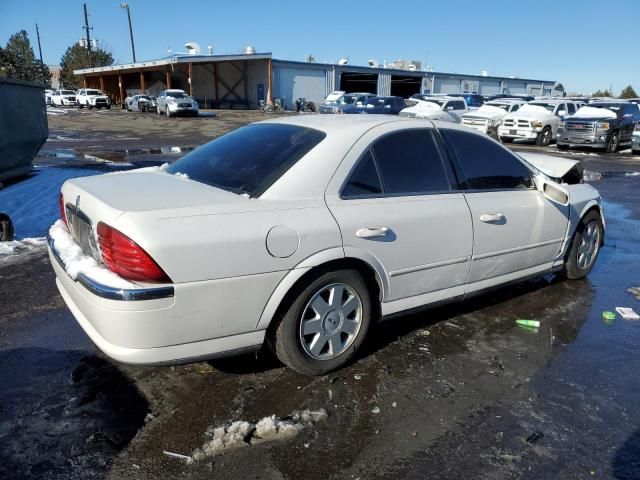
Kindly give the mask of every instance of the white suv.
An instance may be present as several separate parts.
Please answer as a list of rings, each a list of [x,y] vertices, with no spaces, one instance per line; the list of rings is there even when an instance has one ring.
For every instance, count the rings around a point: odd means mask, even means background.
[[[521,107],[518,111],[506,115],[498,129],[499,138],[504,143],[512,143],[515,139],[534,140],[537,145],[546,146],[555,138],[559,124],[566,117],[576,113],[576,106],[574,102],[558,99],[553,100],[538,100],[532,101]]]
[[[168,117],[182,114],[196,116],[198,115],[198,105],[196,101],[182,90],[174,89],[169,89],[161,92],[157,99],[157,113],[160,114],[164,113]]]
[[[498,137],[498,127],[501,123],[503,118],[508,114],[516,111],[522,106],[526,104],[525,100],[506,98],[489,101],[477,109],[462,115],[462,124],[486,134],[494,138]]]
[[[95,108],[99,109],[104,108],[111,109],[111,102],[108,96],[99,90],[95,89],[79,89],[76,96],[77,104],[79,109],[86,107],[89,109]]]
[[[76,92],[72,90],[68,90],[58,89],[51,95],[51,104],[54,106],[64,107],[65,106],[76,106]]]
[[[416,94],[411,97],[408,101],[416,104],[412,106],[404,109],[398,115],[413,118],[423,118],[433,120],[447,121],[453,123],[460,123],[463,114],[470,112],[464,98],[441,96],[435,96]]]

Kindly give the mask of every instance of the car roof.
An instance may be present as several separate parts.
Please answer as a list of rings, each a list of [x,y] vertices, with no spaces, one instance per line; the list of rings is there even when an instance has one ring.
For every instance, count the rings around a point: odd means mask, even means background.
[[[525,100],[517,98],[497,98],[487,102],[487,104],[494,104],[498,103],[509,104],[520,104],[527,103]]]
[[[376,126],[393,122],[404,121],[405,117],[382,115],[369,114],[365,115],[302,115],[294,117],[287,117],[265,120],[258,123],[278,123],[294,125],[310,128],[322,131],[329,135],[340,133],[347,133],[361,135],[368,130]]]
[[[533,104],[538,103],[557,104],[569,102],[573,102],[571,100],[557,99],[541,99],[537,100],[533,100],[527,103]]]

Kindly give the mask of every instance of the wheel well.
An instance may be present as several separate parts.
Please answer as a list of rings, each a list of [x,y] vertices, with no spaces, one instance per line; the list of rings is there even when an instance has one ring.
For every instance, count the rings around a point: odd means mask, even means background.
[[[284,296],[271,320],[267,329],[267,341],[271,341],[272,338],[279,321],[291,305],[309,283],[322,274],[332,271],[346,269],[353,269],[361,273],[369,289],[372,299],[378,299],[378,302],[373,301],[373,319],[378,319],[381,313],[382,289],[381,282],[376,272],[369,264],[362,260],[355,258],[343,258],[330,261],[312,268],[299,279],[294,284],[287,292]]]

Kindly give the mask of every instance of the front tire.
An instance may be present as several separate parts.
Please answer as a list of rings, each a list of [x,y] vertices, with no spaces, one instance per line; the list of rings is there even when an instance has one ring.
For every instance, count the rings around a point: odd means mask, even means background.
[[[373,309],[371,294],[365,280],[357,270],[345,269],[322,274],[312,280],[302,290],[274,326],[268,342],[277,356],[285,365],[302,374],[313,376],[322,375],[343,366],[352,359],[361,346],[367,334],[371,321]]]
[[[500,140],[502,143],[509,144],[513,143],[513,138],[504,137],[500,137]]]
[[[565,262],[565,274],[568,279],[580,279],[585,277],[592,269],[599,253],[603,238],[604,229],[601,216],[597,211],[593,210],[583,217],[580,221],[573,236]]]
[[[171,113],[168,106],[166,106],[165,109],[165,114],[167,118],[170,118],[171,117]]]
[[[547,126],[538,135],[536,139],[536,145],[541,146],[547,146],[551,143],[552,137],[552,132],[551,128]]]
[[[613,132],[610,137],[606,147],[606,153],[615,153],[619,149],[620,143],[620,139],[619,132]]]

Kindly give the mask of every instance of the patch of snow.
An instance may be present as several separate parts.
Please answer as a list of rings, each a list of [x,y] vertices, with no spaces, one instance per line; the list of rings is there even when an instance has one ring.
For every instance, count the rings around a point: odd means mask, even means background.
[[[604,108],[599,108],[584,106],[577,111],[571,118],[595,118],[593,117],[602,118],[608,118],[613,119],[617,118],[617,114],[611,110]]]
[[[184,179],[189,179],[189,176],[187,174],[179,172],[177,172],[173,175]]]
[[[501,115],[507,114],[506,113],[506,111],[502,108],[487,104],[485,104],[480,107],[474,112],[472,113],[478,114]]]
[[[92,257],[85,254],[68,231],[63,221],[59,219],[53,224],[49,230],[49,234],[54,242],[53,246],[65,265],[65,270],[74,281],[81,273],[94,280],[104,285],[116,288],[135,288],[139,286],[128,281],[107,269]]]
[[[40,168],[36,167],[31,175],[25,179],[9,185],[0,191],[0,212],[7,214],[12,219],[16,240],[45,236],[49,227],[59,216],[58,196],[62,185],[67,179],[93,175],[102,173],[94,170],[70,168],[46,167]]]
[[[282,418],[273,415],[263,418],[255,423],[244,421],[235,421],[223,426],[210,426],[205,433],[209,439],[199,448],[194,451],[191,458],[197,462],[220,454],[233,449],[246,447],[268,441],[287,439],[296,435],[301,431],[312,426],[316,423],[327,418],[327,414],[324,408],[316,411],[304,410]]]
[[[28,251],[44,246],[47,240],[43,237],[38,237],[36,238],[26,238],[22,240],[16,240],[5,242],[0,242],[0,258],[16,255]]]

